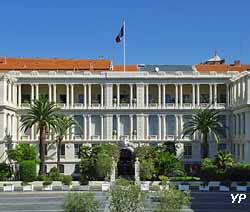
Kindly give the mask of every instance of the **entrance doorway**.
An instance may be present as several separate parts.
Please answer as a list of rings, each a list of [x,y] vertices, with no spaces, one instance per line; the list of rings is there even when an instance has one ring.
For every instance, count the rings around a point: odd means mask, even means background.
[[[117,172],[118,177],[122,177],[129,180],[134,180],[135,171],[134,168],[134,155],[132,151],[128,149],[121,149],[120,152],[120,156],[119,160],[117,164]]]

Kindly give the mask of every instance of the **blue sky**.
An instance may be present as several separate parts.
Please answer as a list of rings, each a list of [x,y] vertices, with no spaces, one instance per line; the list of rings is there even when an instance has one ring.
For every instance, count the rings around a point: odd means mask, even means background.
[[[141,0],[126,0],[122,1],[104,0],[35,0],[7,0],[1,1],[0,12],[1,27],[0,38],[0,56],[45,57],[88,58],[97,58],[101,56],[113,60],[115,64],[123,63],[123,46],[115,44],[115,38],[119,31],[124,16],[126,20],[126,54],[127,62],[131,64],[193,64],[198,63],[212,56],[216,50],[221,57],[225,58],[228,64],[239,58],[244,63],[250,63],[250,1],[246,0]]]

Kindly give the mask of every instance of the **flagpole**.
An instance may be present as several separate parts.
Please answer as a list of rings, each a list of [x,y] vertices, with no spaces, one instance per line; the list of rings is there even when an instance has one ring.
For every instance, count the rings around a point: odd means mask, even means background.
[[[124,56],[123,54],[124,58],[123,57],[124,60],[124,73],[125,71],[126,57],[126,53],[125,55],[126,51],[126,31],[125,22],[125,18],[123,22],[124,33],[124,37],[123,41],[124,39],[123,45],[124,43],[124,53],[123,51]]]

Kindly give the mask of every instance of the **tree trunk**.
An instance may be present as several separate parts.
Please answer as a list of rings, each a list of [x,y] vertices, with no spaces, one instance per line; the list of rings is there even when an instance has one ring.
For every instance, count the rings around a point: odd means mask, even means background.
[[[57,168],[59,172],[60,159],[60,155],[61,145],[62,139],[60,138],[58,139],[57,148]]]
[[[203,138],[203,142],[202,140],[203,144],[203,159],[208,158],[209,154],[208,144],[207,137],[207,133],[204,133]]]
[[[40,164],[39,175],[46,175],[45,166],[45,149],[46,133],[46,129],[47,128],[43,127],[40,129],[39,148],[40,160]]]

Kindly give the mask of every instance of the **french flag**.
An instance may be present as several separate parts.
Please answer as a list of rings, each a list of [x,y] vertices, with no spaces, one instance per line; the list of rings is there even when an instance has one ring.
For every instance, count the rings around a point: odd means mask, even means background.
[[[116,43],[120,43],[124,35],[124,24],[123,24],[119,33],[116,37]]]

